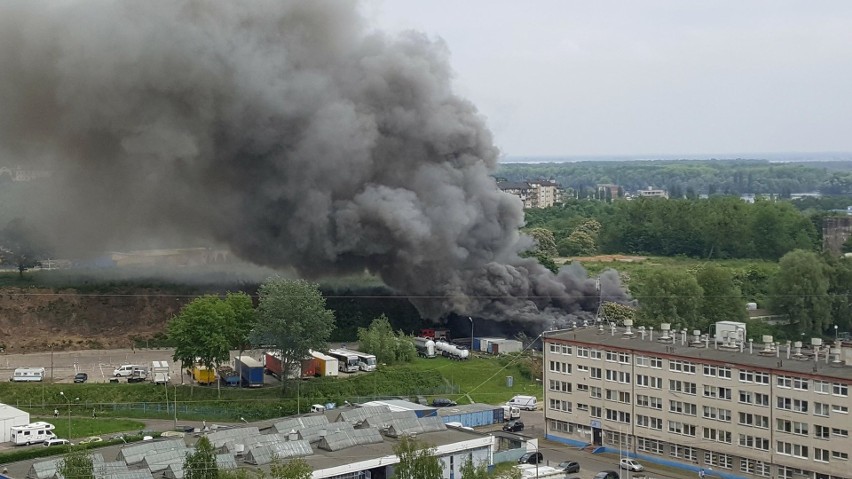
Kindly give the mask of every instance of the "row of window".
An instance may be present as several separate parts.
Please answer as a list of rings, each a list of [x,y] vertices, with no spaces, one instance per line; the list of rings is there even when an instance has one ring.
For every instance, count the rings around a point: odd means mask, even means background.
[[[581,357],[625,364],[630,364],[630,354],[623,352],[576,347],[577,356]],[[831,394],[842,397],[848,397],[848,385],[818,380],[813,380],[813,387],[815,392],[825,394]],[[809,378],[789,376],[776,376],[776,383],[779,387],[800,390],[809,390]],[[748,370],[739,370],[739,382],[769,385],[770,380],[770,373]],[[669,363],[669,371],[680,372],[687,374],[696,374],[699,365],[692,361],[671,359]],[[726,366],[708,365],[702,366],[704,376],[729,379],[733,377],[732,368]],[[660,369],[663,367],[663,359],[658,357],[636,355],[635,360],[636,366]],[[571,363],[555,361],[550,361],[550,370],[554,372],[571,373]],[[549,352],[566,355],[572,355],[574,348],[568,345],[549,344]]]

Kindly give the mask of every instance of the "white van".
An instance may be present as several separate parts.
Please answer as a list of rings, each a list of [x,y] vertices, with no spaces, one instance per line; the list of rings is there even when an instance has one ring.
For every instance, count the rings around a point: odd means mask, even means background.
[[[45,374],[45,368],[41,367],[36,368],[32,367],[27,367],[23,368],[16,368],[13,373],[13,375],[10,379],[10,381],[17,382],[33,382],[31,381],[39,382],[44,380]]]
[[[513,406],[517,407],[522,410],[535,411],[537,408],[537,399],[535,396],[515,395],[511,400],[506,403],[506,406]]]
[[[55,426],[46,422],[35,422],[27,425],[17,426],[11,426],[11,442],[16,445],[28,445],[43,442],[46,440],[57,438],[53,431]]]
[[[113,376],[118,377],[128,377],[132,375],[134,371],[139,370],[144,370],[145,368],[140,365],[123,365],[118,368],[114,369]]]
[[[503,421],[508,421],[520,418],[520,408],[516,406],[503,405],[504,415]]]

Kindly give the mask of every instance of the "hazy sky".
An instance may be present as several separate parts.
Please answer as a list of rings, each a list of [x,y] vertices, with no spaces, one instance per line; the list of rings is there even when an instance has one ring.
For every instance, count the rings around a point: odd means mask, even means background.
[[[457,91],[473,101],[484,114],[504,155],[610,155],[852,151],[852,1],[699,1],[675,0],[643,1],[496,0],[370,0],[364,12],[379,28],[395,31],[414,28],[446,42],[451,52]]]

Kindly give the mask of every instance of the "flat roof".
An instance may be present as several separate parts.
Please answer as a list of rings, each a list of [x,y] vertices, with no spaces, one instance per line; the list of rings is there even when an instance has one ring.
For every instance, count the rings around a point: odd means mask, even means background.
[[[421,410],[434,410],[435,408],[430,406],[426,406],[409,401],[398,399],[385,399],[383,400],[377,400],[371,401],[361,404],[363,406],[379,406],[386,405],[393,411],[408,410],[412,411]]]
[[[677,333],[677,340],[668,343],[659,341],[661,334],[659,330],[654,331],[652,341],[646,331],[644,340],[634,327],[632,337],[624,335],[625,328],[616,328],[615,333],[607,326],[602,331],[594,327],[578,327],[580,328],[545,332],[543,337],[546,342],[558,342],[563,341],[574,344],[581,344],[592,348],[601,347],[624,350],[633,353],[651,353],[659,357],[691,359],[697,362],[709,362],[736,367],[742,369],[760,369],[779,374],[790,373],[813,378],[841,379],[845,382],[852,382],[852,365],[835,365],[825,360],[825,352],[821,352],[817,363],[812,356],[805,359],[788,358],[787,344],[779,345],[776,353],[769,355],[759,354],[764,348],[764,343],[753,342],[753,353],[749,353],[749,344],[745,342],[742,353],[739,348],[725,348],[720,344],[716,345],[713,337],[709,338],[709,347],[703,347],[706,343],[701,341],[701,347],[690,346],[693,335],[687,335],[685,345],[681,340],[681,334]],[[809,356],[814,352],[810,349],[802,348]],[[841,359],[846,358],[842,352]],[[851,351],[846,347],[847,354]]]
[[[502,409],[503,406],[478,403],[471,404],[438,408],[437,411],[439,416],[449,416],[461,414],[482,412],[487,411],[492,411],[496,409]]]
[[[314,446],[312,455],[302,457],[314,470],[331,468],[383,457],[395,455],[394,449],[399,439],[383,436],[383,443],[361,445],[343,449],[333,452],[326,451]],[[445,430],[418,434],[416,439],[434,446],[439,446],[456,443],[485,436],[484,434],[462,429],[449,428]]]

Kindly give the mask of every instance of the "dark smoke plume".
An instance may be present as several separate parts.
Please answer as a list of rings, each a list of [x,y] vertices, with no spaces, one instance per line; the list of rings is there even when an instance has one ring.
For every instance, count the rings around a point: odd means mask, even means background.
[[[272,267],[293,266],[308,277],[368,270],[379,274],[388,285],[412,296],[424,316],[436,318],[450,311],[498,319],[509,317],[549,321],[587,315],[597,307],[598,291],[582,270],[566,269],[554,276],[535,261],[517,256],[532,241],[517,232],[524,220],[520,201],[499,191],[490,175],[499,154],[475,106],[452,93],[447,46],[414,32],[392,37],[369,29],[352,2],[276,1],[263,2],[165,1],[0,2],[0,154],[14,162],[50,169],[61,183],[31,216],[52,228],[67,254],[106,249],[145,236],[216,240],[247,260]],[[603,286],[616,298],[623,297],[615,275],[607,275]]]

